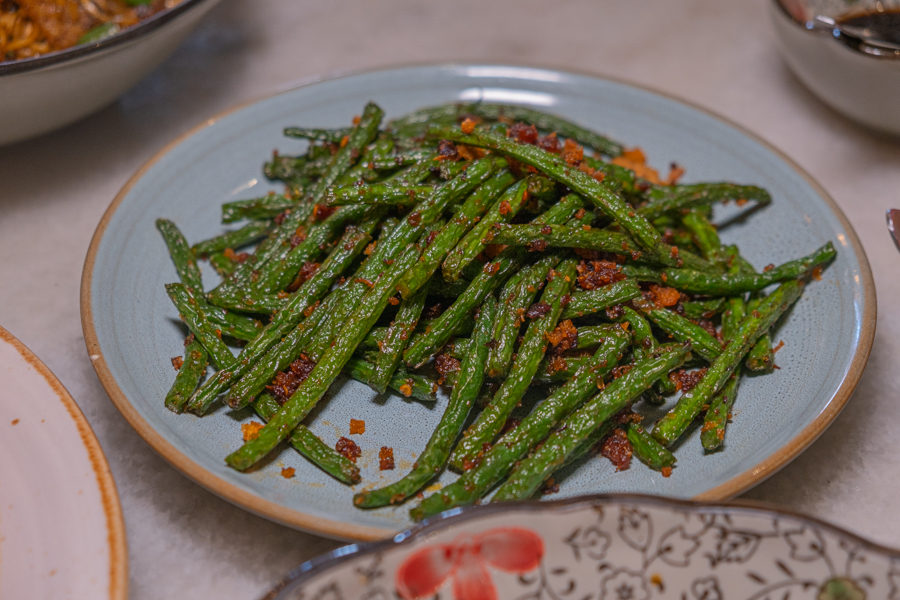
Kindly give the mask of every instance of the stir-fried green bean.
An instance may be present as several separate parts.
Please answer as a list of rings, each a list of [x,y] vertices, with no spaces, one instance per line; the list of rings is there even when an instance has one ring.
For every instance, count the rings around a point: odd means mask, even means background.
[[[367,509],[396,505],[416,496],[449,465],[463,475],[424,500],[409,512],[416,521],[455,506],[474,504],[497,488],[493,501],[529,498],[554,473],[600,447],[605,457],[619,444],[647,467],[670,477],[677,458],[670,448],[699,416],[704,420],[698,436],[706,453],[721,450],[743,367],[765,373],[775,366],[768,330],[837,254],[831,242],[807,256],[757,273],[734,246],[723,246],[714,220],[719,202],[753,203],[742,219],[773,200],[764,188],[725,182],[668,185],[641,166],[641,154],[573,122],[526,107],[481,103],[429,107],[382,125],[383,111],[371,102],[350,127],[286,127],[286,136],[303,140],[299,155],[273,154],[262,166],[266,178],[285,183],[284,193],[224,203],[221,222],[242,224],[191,247],[172,221],[157,220],[180,282],[165,287],[190,333],[165,403],[171,411],[204,414],[222,399],[233,411],[251,407],[266,423],[244,430],[244,444],[225,458],[229,467],[246,472],[285,440],[320,469],[344,484],[365,483],[352,502]],[[369,465],[328,446],[303,423],[334,384],[347,379],[433,407],[450,398],[427,444],[402,478],[377,488],[363,481]],[[682,395],[662,418],[644,428],[645,411],[681,390]],[[211,290],[204,290],[198,260],[208,260],[223,280]],[[219,370],[201,384],[210,360]],[[775,283],[781,286],[766,297],[763,290]],[[394,467],[381,457],[379,469]]]

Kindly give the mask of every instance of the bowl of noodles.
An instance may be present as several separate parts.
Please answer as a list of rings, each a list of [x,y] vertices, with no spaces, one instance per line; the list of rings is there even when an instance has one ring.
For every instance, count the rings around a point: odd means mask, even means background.
[[[165,59],[200,20],[220,0],[0,0],[0,145],[12,143],[51,131],[80,119],[111,102],[131,87]]]

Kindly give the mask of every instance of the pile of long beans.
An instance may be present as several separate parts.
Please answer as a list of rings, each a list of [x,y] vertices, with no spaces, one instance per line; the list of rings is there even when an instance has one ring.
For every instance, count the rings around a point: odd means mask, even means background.
[[[380,392],[391,391],[430,403],[442,385],[451,392],[443,417],[409,473],[389,486],[356,493],[353,504],[364,509],[397,504],[415,496],[448,466],[462,474],[458,480],[426,498],[410,512],[417,520],[453,507],[474,503],[496,489],[493,501],[529,498],[558,470],[598,446],[621,467],[633,456],[668,477],[677,459],[668,448],[700,419],[700,441],[708,453],[721,449],[742,374],[770,372],[775,366],[770,329],[836,254],[830,242],[808,256],[757,272],[733,246],[723,246],[710,219],[714,203],[733,201],[754,211],[772,200],[763,188],[729,183],[676,184],[678,169],[665,181],[643,163],[642,154],[561,118],[520,107],[484,104],[443,106],[421,110],[382,126],[383,111],[371,102],[349,128],[335,129],[286,128],[285,135],[309,140],[308,150],[300,156],[275,155],[263,170],[270,179],[284,181],[286,192],[222,205],[222,223],[244,222],[241,227],[190,247],[173,222],[157,221],[181,279],[166,288],[190,334],[165,406],[202,415],[222,402],[235,410],[251,406],[265,423],[225,460],[235,470],[246,471],[285,441],[328,474],[349,485],[361,481],[355,462],[319,440],[302,422],[342,372]],[[657,423],[644,424],[633,406],[662,404],[680,391],[680,397]],[[519,422],[511,416],[531,388],[544,389],[544,398]],[[205,292],[197,263],[208,259],[223,278],[217,287]],[[217,371],[204,380],[209,361]]]

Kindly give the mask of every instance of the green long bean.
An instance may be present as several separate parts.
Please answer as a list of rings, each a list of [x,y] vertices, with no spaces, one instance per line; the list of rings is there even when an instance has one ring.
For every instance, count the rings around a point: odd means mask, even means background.
[[[447,255],[441,267],[444,278],[450,281],[456,281],[461,277],[463,269],[473,261],[486,247],[485,239],[492,226],[512,219],[519,211],[525,203],[528,183],[525,179],[513,184],[514,178],[508,172],[506,177],[502,180],[497,182],[496,190],[502,191],[502,195],[493,195],[489,200],[497,199],[490,207],[486,215],[477,222],[465,236],[461,238]]]
[[[332,345],[281,409],[259,432],[258,438],[245,442],[241,448],[231,453],[226,459],[226,463],[236,470],[243,471],[259,461],[292,431],[317,403],[340,373],[362,340],[374,324],[386,306],[400,277],[417,260],[419,251],[410,245],[383,274],[366,295],[358,307],[349,317]]]
[[[402,352],[406,347],[410,336],[417,325],[425,304],[429,286],[425,285],[413,295],[401,302],[396,315],[388,328],[383,340],[378,344],[379,352],[374,364],[373,373],[367,384],[380,394],[385,392],[393,374],[398,367],[402,359]]]
[[[587,438],[605,422],[624,408],[652,384],[660,376],[681,364],[690,350],[690,344],[681,344],[676,346],[661,346],[647,358],[636,363],[632,369],[611,383],[563,421],[561,427],[549,436],[541,447],[520,463],[493,497],[492,502],[524,499],[532,495],[549,475],[566,461]]]
[[[684,292],[715,296],[733,295],[761,290],[773,284],[799,278],[808,275],[814,268],[825,266],[835,258],[836,252],[832,243],[828,242],[813,253],[803,258],[788,262],[763,273],[756,274],[742,273],[717,275],[686,269],[674,269],[670,268],[660,271],[654,271],[648,268],[627,265],[622,268],[627,275],[641,281],[650,281],[668,286]]]
[[[359,468],[351,461],[338,453],[327,445],[317,436],[304,425],[298,425],[291,434],[290,439],[291,445],[302,455],[326,473],[343,483],[350,485],[359,483],[361,479]],[[268,421],[281,408],[276,399],[268,393],[264,393],[253,404],[254,410],[264,421]]]
[[[427,444],[408,474],[400,480],[383,488],[359,493],[354,496],[354,505],[363,508],[371,508],[401,503],[419,491],[425,484],[439,473],[446,463],[453,443],[460,431],[481,389],[484,375],[483,364],[487,354],[487,343],[490,338],[490,328],[496,312],[496,301],[490,296],[482,306],[476,320],[473,349],[462,362],[459,377],[445,411]]]
[[[236,249],[249,245],[265,237],[271,232],[272,224],[270,220],[254,220],[240,228],[197,243],[191,249],[195,256],[207,256],[215,252],[220,252],[229,248]]]
[[[712,364],[703,378],[695,387],[681,397],[676,405],[658,421],[652,432],[653,436],[663,445],[668,446],[677,440],[731,375],[755,342],[800,296],[804,285],[801,281],[790,281],[784,283],[762,302],[755,312],[745,317],[734,337]]]
[[[173,222],[165,219],[157,219],[156,226],[162,235],[166,244],[180,280],[185,286],[197,294],[201,294],[203,290],[201,274],[194,255],[191,251],[182,233]]]
[[[207,351],[218,369],[230,369],[235,363],[235,359],[231,352],[221,339],[221,330],[210,323],[205,314],[206,304],[196,299],[192,293],[184,284],[166,284],[166,291],[178,311],[179,316]]]
[[[256,198],[229,202],[222,205],[222,223],[227,224],[243,220],[263,220],[274,219],[287,210],[295,208],[296,201],[281,194],[272,194]]]
[[[182,413],[187,401],[198,386],[201,379],[205,375],[208,363],[208,355],[201,343],[192,335],[186,341],[183,362],[177,371],[175,380],[165,398],[165,406],[170,410],[177,413]]]
[[[477,467],[464,473],[458,480],[427,498],[416,508],[411,511],[411,516],[417,521],[454,507],[470,505],[482,497],[514,468],[516,462],[524,456],[551,433],[553,428],[591,394],[612,370],[625,349],[630,336],[620,329],[618,333],[611,334],[602,346],[570,380],[541,403],[515,428],[500,438],[496,444],[487,451]]]
[[[418,368],[434,356],[449,339],[479,303],[514,272],[521,268],[525,255],[521,249],[506,249],[496,259],[485,265],[463,294],[443,313],[433,322],[431,330],[418,335],[413,339],[404,354],[404,360],[411,368]],[[567,196],[534,221],[550,223],[566,222],[582,206],[582,201],[576,196]]]
[[[237,358],[233,368],[221,370],[207,380],[192,397],[189,404],[189,409],[203,415],[222,392],[249,371],[261,357],[303,319],[305,310],[319,300],[328,290],[334,281],[353,261],[363,250],[370,237],[370,233],[362,229],[352,228],[345,233],[345,241],[337,246],[314,274],[291,297],[288,302],[271,320],[263,329],[257,338],[245,346]]]
[[[635,280],[627,278],[596,289],[579,291],[573,293],[561,316],[561,319],[570,319],[601,311],[616,305],[624,303],[641,295],[640,288]]]
[[[680,267],[684,266],[705,271],[716,271],[711,265],[703,260],[664,243],[660,235],[646,219],[636,213],[624,199],[607,186],[552,154],[538,147],[520,143],[494,132],[477,131],[467,135],[458,128],[429,128],[428,135],[432,138],[446,139],[478,147],[489,148],[537,169],[590,200],[608,216],[617,221],[626,232],[633,238],[646,254],[663,265]]]
[[[501,291],[497,317],[492,327],[491,344],[485,366],[488,375],[492,378],[497,379],[505,377],[512,361],[514,346],[522,324],[525,320],[525,313],[544,284],[551,269],[559,263],[560,257],[553,255],[542,258],[535,263],[526,267],[518,274],[513,276]]]
[[[446,226],[437,231],[435,237],[425,250],[416,265],[404,276],[399,285],[400,292],[404,298],[410,297],[428,281],[449,252],[474,224],[487,209],[491,200],[507,186],[511,183],[512,175],[504,170],[490,178],[479,173],[467,173],[466,184],[446,191],[457,199],[469,195]],[[459,180],[453,180],[444,185],[449,186]],[[497,164],[498,169],[503,165]],[[477,189],[473,188],[478,183]]]
[[[562,298],[570,293],[576,277],[576,260],[565,258],[550,275],[550,279],[541,296],[538,314],[527,327],[524,337],[508,375],[491,401],[479,415],[475,422],[464,433],[451,458],[451,465],[462,471],[467,470],[476,463],[487,445],[491,444],[502,429],[512,411],[521,400],[536,373],[548,343],[548,335],[555,328],[562,310]]]

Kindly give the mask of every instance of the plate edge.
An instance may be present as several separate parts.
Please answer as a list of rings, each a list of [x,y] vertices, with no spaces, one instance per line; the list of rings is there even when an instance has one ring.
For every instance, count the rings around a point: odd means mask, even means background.
[[[127,538],[122,509],[116,485],[103,450],[92,428],[77,403],[61,382],[40,358],[5,328],[0,325],[0,340],[8,343],[15,348],[26,362],[42,377],[57,396],[74,422],[84,444],[96,478],[100,493],[107,525],[110,554],[110,577],[109,586],[111,600],[128,600],[128,561]]]
[[[91,309],[91,287],[94,263],[105,230],[122,201],[142,176],[170,151],[190,137],[230,115],[267,99],[317,83],[361,75],[419,67],[443,68],[488,66],[538,69],[604,80],[654,94],[692,108],[733,128],[775,154],[804,179],[825,202],[840,222],[859,261],[864,300],[859,342],[848,371],[832,398],[816,418],[779,450],[747,471],[692,498],[699,501],[728,500],[760,483],[785,466],[818,438],[844,408],[864,372],[874,341],[877,311],[874,281],[867,256],[852,225],[839,206],[816,180],[778,148],[739,124],[698,104],[661,90],[621,78],[584,71],[515,63],[411,62],[370,69],[342,69],[319,76],[315,75],[295,81],[290,87],[280,86],[273,92],[248,100],[216,114],[180,135],[157,152],[132,175],[107,208],[91,240],[82,272],[80,310],[85,341],[95,371],[113,403],[139,435],[162,457],[209,491],[254,513],[302,530],[341,539],[369,541],[392,536],[397,531],[385,528],[355,525],[315,517],[260,498],[210,473],[188,458],[149,426],[133,407],[112,377],[99,346]]]

